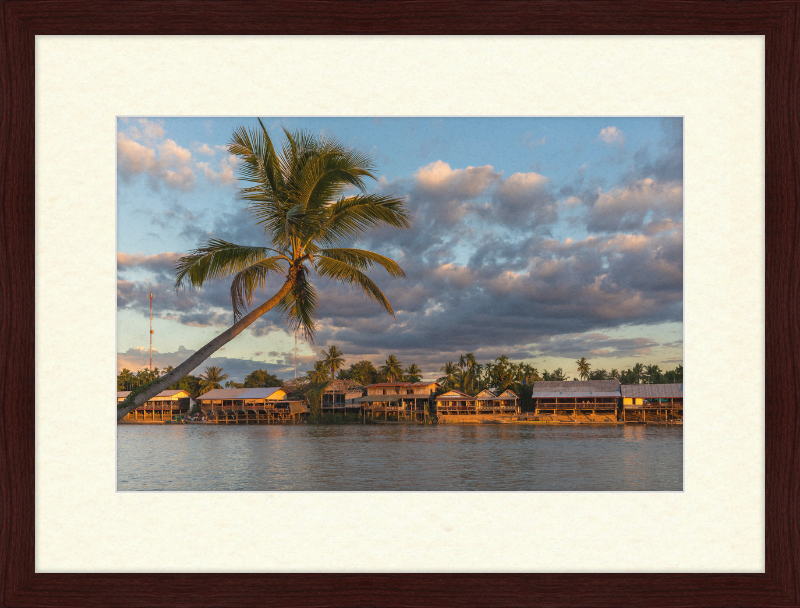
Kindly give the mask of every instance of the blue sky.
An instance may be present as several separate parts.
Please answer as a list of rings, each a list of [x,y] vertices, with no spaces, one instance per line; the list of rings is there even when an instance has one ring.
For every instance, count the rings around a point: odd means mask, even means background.
[[[381,229],[359,244],[397,259],[408,276],[395,280],[379,272],[372,275],[397,311],[394,319],[361,295],[339,286],[321,284],[321,315],[315,346],[298,340],[298,373],[304,373],[323,349],[334,343],[344,351],[347,363],[369,358],[378,367],[390,353],[421,367],[426,378],[437,378],[441,365],[471,351],[481,363],[503,354],[534,364],[540,370],[562,367],[568,375],[576,375],[574,360],[584,355],[595,368],[626,368],[639,361],[671,369],[682,362],[682,264],[683,131],[680,118],[262,118],[273,140],[281,140],[284,128],[322,133],[369,154],[375,163],[373,191],[405,197],[415,220],[410,230]],[[171,118],[133,117],[118,120],[118,366],[135,370],[148,366],[148,293],[154,291],[154,366],[175,365],[232,323],[227,283],[212,284],[197,292],[172,290],[172,266],[179,256],[215,237],[249,245],[262,242],[242,202],[236,200],[236,164],[225,148],[237,126],[257,127],[256,118]],[[285,378],[293,377],[294,338],[270,312],[202,365],[219,365],[235,380],[260,367]]]

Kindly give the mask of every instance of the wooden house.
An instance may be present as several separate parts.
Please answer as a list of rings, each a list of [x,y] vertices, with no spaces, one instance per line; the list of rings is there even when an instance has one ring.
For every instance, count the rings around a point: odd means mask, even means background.
[[[165,390],[134,410],[125,415],[121,421],[126,422],[151,423],[162,423],[188,414],[192,405],[191,395],[186,390]],[[119,404],[127,398],[131,391],[117,391],[117,403]]]
[[[309,411],[308,407],[301,401],[287,399],[286,391],[278,386],[268,388],[248,388],[214,389],[200,396],[198,400],[203,414],[208,420],[221,424],[268,424],[294,422],[301,416]]]
[[[477,403],[476,398],[458,390],[450,390],[436,397],[435,401],[437,415],[441,417],[448,416],[472,416],[477,415]],[[483,395],[484,399],[493,399],[496,397],[489,391],[484,391],[478,396]]]
[[[355,400],[363,406],[364,416],[369,415],[374,418],[383,414],[386,421],[389,415],[397,416],[397,419],[420,420],[425,420],[425,406],[431,404],[434,395],[439,386],[437,382],[427,382],[423,381],[414,383],[405,382],[383,383],[372,384],[365,387],[366,395]]]
[[[627,422],[668,423],[682,423],[683,417],[683,384],[637,384],[639,385],[621,385],[622,409],[623,421]]]
[[[364,386],[353,380],[347,380],[333,379],[323,391],[321,404],[322,412],[344,412],[349,409],[354,410],[360,410],[361,404],[355,401],[364,395]]]
[[[509,413],[520,413],[520,400],[518,395],[513,390],[507,389],[495,399],[493,407],[496,412],[494,412],[500,414]]]
[[[575,381],[538,381],[534,383],[532,391],[532,399],[536,416],[549,415],[555,418],[565,416],[572,421],[601,421],[616,422],[620,395],[620,384],[617,379],[605,380]]]

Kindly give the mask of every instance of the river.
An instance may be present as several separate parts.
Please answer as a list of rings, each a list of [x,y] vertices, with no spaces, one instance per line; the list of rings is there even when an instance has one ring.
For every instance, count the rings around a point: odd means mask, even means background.
[[[170,491],[596,491],[681,491],[683,483],[683,426],[643,425],[367,425],[119,425],[117,439],[117,489],[121,491],[161,490]]]

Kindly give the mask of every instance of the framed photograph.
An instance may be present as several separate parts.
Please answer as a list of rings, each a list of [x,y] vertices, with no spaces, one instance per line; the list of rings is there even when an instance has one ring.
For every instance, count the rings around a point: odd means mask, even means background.
[[[3,58],[3,237],[8,261],[0,271],[8,305],[3,308],[3,453],[3,605],[453,605],[620,605],[797,605],[796,400],[793,379],[797,273],[793,259],[798,187],[798,3],[540,3],[497,3],[490,14],[473,4],[399,2],[369,7],[356,3],[205,3],[182,10],[156,3],[116,3],[113,12],[91,3],[3,2],[3,29],[9,51]],[[685,157],[685,322],[688,411],[683,491],[671,493],[453,492],[216,492],[148,493],[120,491],[115,446],[116,424],[101,387],[119,373],[116,353],[129,349],[115,321],[118,235],[145,227],[139,218],[115,210],[143,193],[117,188],[119,136],[157,153],[170,140],[175,157],[206,142],[197,134],[144,141],[143,122],[176,117],[473,117],[477,120],[547,117],[682,117]],[[542,394],[533,416],[597,416],[575,405],[570,415]],[[596,134],[606,146],[617,146],[626,129],[610,120]],[[224,169],[215,155],[202,179],[221,179]],[[651,151],[629,161],[630,168],[651,158]],[[130,261],[153,253],[129,248]],[[639,399],[676,399],[631,394],[633,410]],[[507,185],[511,165],[493,187]],[[190,448],[183,455],[191,465],[199,455]],[[135,117],[137,124],[118,124],[117,117]]]

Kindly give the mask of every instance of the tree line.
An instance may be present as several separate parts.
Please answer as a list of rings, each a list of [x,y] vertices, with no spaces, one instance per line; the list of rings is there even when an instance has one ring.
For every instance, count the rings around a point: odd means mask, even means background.
[[[226,381],[229,377],[219,366],[208,366],[204,373],[197,376],[190,374],[186,375],[177,382],[163,390],[185,390],[195,399],[213,389],[222,388],[224,383],[224,388],[246,388],[275,387],[282,386],[283,381],[265,369],[256,369],[244,378],[244,382]],[[126,367],[117,374],[117,391],[131,391],[160,378],[172,371],[172,365],[161,370],[157,367],[152,370],[140,370],[134,373]]]
[[[396,355],[390,355],[382,366],[376,368],[370,360],[362,360],[345,367],[344,353],[334,344],[321,352],[321,359],[314,362],[312,370],[308,370],[304,378],[285,381],[263,369],[254,370],[240,383],[228,379],[228,375],[219,366],[210,366],[199,376],[187,375],[167,389],[185,390],[195,398],[215,388],[233,388],[283,387],[290,396],[316,398],[332,379],[353,380],[363,385],[381,382],[418,382],[422,380],[422,371],[415,363],[404,367]],[[486,388],[498,394],[510,388],[521,398],[523,406],[531,401],[533,384],[538,381],[570,381],[560,366],[551,372],[545,369],[541,372],[526,362],[513,363],[505,354],[487,363],[478,363],[473,352],[459,355],[457,362],[449,361],[439,369],[442,374],[436,381],[441,385],[439,393],[455,389],[473,396]],[[649,384],[682,383],[683,365],[678,365],[674,370],[662,371],[658,365],[637,363],[627,370],[594,368],[586,358],[575,360],[577,377],[572,376],[571,380],[597,380],[616,379],[622,384]],[[125,368],[118,374],[117,391],[132,390],[155,380],[173,370],[171,366],[161,370],[141,370],[135,373]]]

